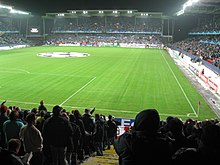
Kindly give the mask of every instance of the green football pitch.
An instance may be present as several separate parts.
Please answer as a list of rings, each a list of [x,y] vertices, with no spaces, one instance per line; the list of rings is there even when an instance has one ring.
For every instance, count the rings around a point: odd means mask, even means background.
[[[81,47],[54,47],[44,46],[42,47],[33,47],[2,51],[0,51],[0,101],[7,100],[6,106],[13,105],[19,106],[23,109],[31,109],[39,105],[40,100],[44,100],[47,108],[51,112],[53,105],[60,105],[68,111],[76,109],[83,113],[84,109],[96,107],[96,112],[105,115],[111,114],[117,117],[130,118],[134,118],[139,111],[149,108],[154,108],[158,110],[162,120],[169,116],[177,116],[183,119],[189,118],[189,117],[200,120],[213,118],[217,117],[203,98],[175,64],[171,58],[164,50],[154,49],[121,48]],[[87,57],[75,58],[49,58],[37,56],[38,53],[43,53],[46,52],[81,52],[91,54]],[[198,101],[202,102],[198,111]]]

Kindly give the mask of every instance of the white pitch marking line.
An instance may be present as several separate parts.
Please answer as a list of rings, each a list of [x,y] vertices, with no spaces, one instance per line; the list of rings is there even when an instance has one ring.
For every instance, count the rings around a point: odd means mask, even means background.
[[[198,116],[190,101],[187,96],[183,88],[177,78],[175,74],[169,64],[161,51],[160,52],[163,57],[171,72],[174,77],[182,92],[184,96],[189,104],[193,111],[196,116],[197,118]]]
[[[15,71],[20,71],[30,74],[30,72],[26,70],[17,68],[3,68],[6,70],[1,70],[1,72],[15,73],[17,72]],[[14,69],[15,72],[13,72]]]
[[[74,96],[82,90],[97,78],[95,77],[92,78],[92,79],[79,89],[70,96],[59,105],[61,106]]]
[[[109,112],[120,112],[133,114],[137,114],[140,112],[134,111],[128,111],[119,109],[115,110],[111,109],[99,108],[97,108],[97,111],[103,110]],[[19,103],[33,105],[39,105],[39,103],[31,102],[13,101],[15,100],[7,100],[7,102],[10,102]],[[185,115],[169,114],[158,113],[162,116],[175,116],[188,117],[188,114],[187,116]],[[64,108],[78,108],[82,109],[86,107],[69,106],[61,106]],[[46,106],[50,106],[52,107],[56,104],[46,104]],[[5,100],[0,100],[0,101],[4,101]],[[24,109],[26,108],[24,107],[23,107]]]

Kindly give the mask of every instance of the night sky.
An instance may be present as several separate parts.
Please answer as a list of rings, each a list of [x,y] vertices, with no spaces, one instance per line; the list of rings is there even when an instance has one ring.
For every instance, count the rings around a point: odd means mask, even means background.
[[[35,15],[44,15],[45,13],[60,12],[64,12],[68,10],[96,10],[101,9],[106,10],[104,9],[115,10],[132,9],[134,10],[150,12],[162,12],[165,14],[170,15],[178,11],[181,7],[186,1],[187,0],[1,0],[1,4],[12,6],[16,9],[25,11],[30,12]]]

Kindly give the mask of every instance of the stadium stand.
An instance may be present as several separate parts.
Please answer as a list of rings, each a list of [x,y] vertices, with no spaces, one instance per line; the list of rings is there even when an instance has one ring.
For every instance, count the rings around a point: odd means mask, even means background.
[[[134,156],[135,153],[140,153],[145,154],[144,150],[148,148],[147,143],[149,146],[148,138],[152,139],[157,134],[157,138],[161,139],[160,143],[164,144],[168,144],[172,148],[167,147],[166,157],[163,153],[164,160],[171,162],[177,163],[181,160],[185,161],[191,158],[194,154],[196,161],[214,161],[218,160],[219,151],[220,151],[219,145],[220,133],[220,122],[216,119],[209,119],[201,121],[193,120],[191,117],[184,121],[175,116],[168,116],[166,120],[160,120],[160,116],[157,111],[158,110],[142,110],[136,117],[134,121],[134,126],[125,131],[122,135],[116,137],[110,148],[107,148],[106,138],[101,139],[103,146],[103,155],[97,154],[96,150],[94,150],[94,138],[90,138],[91,142],[89,146],[89,152],[87,156],[83,151],[83,159],[80,161],[78,156],[79,152],[76,150],[69,150],[73,147],[77,148],[82,145],[82,149],[88,150],[85,147],[86,142],[80,141],[80,137],[76,139],[76,130],[71,126],[73,132],[72,141],[77,140],[77,143],[70,143],[66,144],[68,149],[67,152],[71,151],[74,156],[75,153],[76,158],[76,162],[74,163],[72,159],[67,162],[72,162],[72,164],[82,164],[86,165],[89,164],[120,164],[121,161],[131,161],[131,159],[127,160],[129,153],[133,155],[131,157],[133,161],[138,162],[137,157],[135,156],[140,156],[141,154]],[[67,123],[75,122],[75,128],[80,127],[79,122],[70,121],[70,115],[73,120],[76,114],[74,109],[71,113],[66,112],[63,108],[58,106],[54,106],[55,109],[59,107],[59,112],[52,111],[57,115],[53,116],[49,111],[44,113],[44,118],[45,122],[37,123],[42,125],[44,130],[44,125],[48,128],[48,121],[52,121],[55,116],[58,120],[63,120]],[[9,108],[3,103],[0,108],[1,112],[0,120],[1,122],[0,128],[5,127],[3,126],[11,120],[9,119],[4,122],[1,121],[3,116],[9,116],[11,113],[15,112],[21,116],[15,120],[24,125],[22,129],[30,127],[29,126],[24,117],[24,111],[23,111],[15,106]],[[54,154],[51,154],[50,149],[47,144],[49,140],[41,139],[45,142],[43,147],[44,159],[44,164],[47,165],[53,160]],[[37,108],[36,114],[29,110],[26,118],[29,122],[42,116],[41,109],[40,112]],[[97,132],[99,121],[105,123],[104,117],[97,118],[97,114],[95,114],[96,118],[95,127],[95,131]],[[141,143],[142,149],[138,149],[138,140],[135,142],[135,136],[144,138],[144,143]],[[26,151],[22,146],[18,155],[22,157],[26,154],[27,146],[25,146]],[[31,125],[32,129],[37,130],[38,134],[42,134],[45,139],[44,131],[40,133],[35,124]],[[154,150],[155,155],[157,158],[157,153],[162,145],[157,146],[158,150]],[[151,147],[155,148],[157,143],[155,141],[151,143]],[[53,131],[53,136],[56,137],[57,131]],[[62,126],[62,122],[58,124],[56,128]],[[89,118],[94,119],[93,115],[89,114]],[[145,132],[141,129],[147,129],[150,133]],[[132,142],[137,143],[135,149]],[[124,147],[128,148],[125,150],[117,147]],[[11,128],[11,131],[13,131],[18,128]],[[37,156],[34,150],[32,155]],[[96,132],[95,134],[85,136],[96,136]],[[145,148],[142,147],[145,142],[146,142]],[[83,125],[86,121],[81,120]],[[153,131],[152,122],[155,126]],[[2,134],[6,133],[4,128]],[[136,149],[141,152],[134,152]],[[23,139],[26,134],[22,134]],[[158,114],[155,117],[154,112]],[[104,129],[108,129],[108,127],[103,127]],[[144,123],[145,127],[141,127]],[[86,130],[85,134],[89,134]],[[24,145],[28,145],[27,141]],[[0,147],[5,148],[5,145]],[[35,150],[42,150],[39,148]],[[10,141],[11,138],[6,140]],[[6,111],[8,113],[2,113]],[[117,155],[117,154],[119,155],[119,160]],[[124,150],[126,153],[123,154]],[[34,158],[33,156],[30,161]],[[77,113],[81,116],[79,112]],[[157,119],[154,118],[157,116]]]
[[[144,161],[138,157],[143,156],[141,152],[149,146],[149,138],[155,140],[151,148],[158,148],[154,152],[156,157],[158,156],[157,152],[161,149],[159,143],[164,145],[169,144],[172,148],[165,148],[167,152],[162,153],[163,158],[169,163],[178,164],[184,164],[191,160],[201,164],[205,162],[213,163],[219,160],[218,157],[220,150],[220,122],[216,119],[209,119],[201,121],[194,120],[190,118],[184,121],[175,116],[169,116],[165,121],[161,121],[158,113],[156,121],[148,113],[140,117],[139,115],[145,111],[140,112],[136,117],[134,127],[130,127],[121,135],[116,135],[110,144],[110,149],[107,143],[107,135],[105,134],[109,128],[105,117],[98,114],[94,115],[86,109],[86,113],[82,115],[77,109],[67,113],[62,107],[55,107],[59,109],[55,117],[64,122],[56,123],[59,127],[65,122],[69,127],[70,136],[68,144],[61,144],[64,146],[52,146],[53,151],[62,148],[62,151],[67,151],[67,155],[63,155],[63,162],[71,164],[81,164],[85,165],[90,164],[120,164],[125,161],[131,161],[134,164],[141,164],[137,161]],[[161,19],[155,18],[150,18],[119,16],[115,17],[110,15],[105,17],[100,16],[67,18],[53,17],[55,23],[45,29],[50,33],[41,35],[42,37],[31,35],[20,33],[22,31],[14,19],[11,22],[4,18],[0,18],[0,29],[1,33],[0,40],[0,45],[4,47],[18,45],[38,45],[42,44],[49,45],[80,44],[77,46],[103,46],[111,44],[116,47],[119,44],[142,44],[146,46],[153,45],[163,45],[162,30],[162,23]],[[205,61],[213,66],[219,76],[220,63],[219,32],[220,25],[217,17],[211,21],[206,19],[197,27],[191,30],[189,34],[189,38],[171,45],[178,52],[183,53],[196,62]],[[45,126],[49,120],[53,119],[54,115],[48,110],[34,109],[23,111],[20,107],[12,106],[6,106],[4,101],[1,105],[0,125],[1,135],[0,143],[1,145],[0,157],[4,154],[2,150],[7,148],[7,142],[14,138],[20,139],[18,130],[13,137],[3,136],[8,134],[5,128],[6,124],[10,122],[10,115],[19,114],[19,117],[14,119],[20,126],[27,125],[26,118],[29,113],[36,118],[36,123],[31,125],[33,129],[37,129],[38,134],[42,135],[44,143],[43,150],[40,145],[38,149],[43,152],[44,156],[43,165],[50,165],[55,156],[52,152],[47,138],[52,135],[45,136]],[[150,128],[153,121],[156,126],[154,132],[148,132],[141,127],[142,122],[146,122]],[[27,151],[22,146],[18,155],[24,157]],[[120,151],[121,144],[125,145],[126,153]],[[88,124],[85,115],[89,118],[92,128],[88,128]],[[59,135],[52,129],[54,137]],[[17,127],[10,130],[12,132],[19,129]],[[127,160],[127,156],[131,156],[129,160]],[[142,144],[138,143],[141,138]],[[145,148],[141,149],[144,143]],[[154,110],[155,114],[158,111]],[[50,16],[48,14],[45,18]],[[34,156],[30,159],[36,158]]]
[[[201,59],[206,61],[215,66],[218,68],[220,68],[220,58],[219,60],[220,54],[219,45],[218,40],[219,36],[210,36],[206,37],[202,36],[204,37],[195,37],[189,38],[183,41],[177,43],[176,42],[174,46],[178,48],[186,51],[191,54],[196,56],[199,57],[201,56]]]

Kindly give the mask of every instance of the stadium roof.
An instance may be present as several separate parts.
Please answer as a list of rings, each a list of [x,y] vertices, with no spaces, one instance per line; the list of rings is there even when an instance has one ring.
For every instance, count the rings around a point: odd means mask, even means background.
[[[220,14],[220,0],[199,0],[198,2],[191,6],[186,8],[184,12],[184,15],[197,14],[216,14],[216,15]]]
[[[139,12],[136,10],[67,10],[66,12],[52,13],[46,13],[46,16],[43,16],[43,18],[53,19],[56,18],[72,18],[83,17],[100,16],[125,16],[129,17],[133,16],[143,18],[166,18],[166,16],[164,16],[162,12]]]

